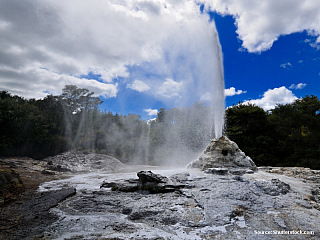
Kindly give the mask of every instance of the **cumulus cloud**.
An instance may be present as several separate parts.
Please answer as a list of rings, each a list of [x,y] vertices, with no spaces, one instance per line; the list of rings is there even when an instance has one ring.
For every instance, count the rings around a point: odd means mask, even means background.
[[[123,0],[119,1],[109,0],[70,0],[66,1],[44,0],[40,1],[26,0],[12,0],[8,1],[0,1],[0,56],[0,88],[22,96],[39,98],[45,96],[45,92],[59,93],[66,84],[74,84],[80,87],[86,87],[100,95],[107,97],[115,97],[120,90],[124,89],[123,85],[138,91],[148,93],[161,100],[166,99],[174,102],[187,104],[196,101],[207,91],[213,92],[216,87],[212,82],[216,79],[221,79],[223,73],[219,46],[213,44],[218,38],[214,23],[209,21],[209,14],[201,14],[198,2],[191,0]],[[93,74],[99,76],[99,81],[92,79],[86,80]]]
[[[127,88],[130,88],[139,92],[144,92],[149,90],[150,88],[149,86],[142,81],[138,80],[136,80],[131,84],[127,84]]]
[[[257,99],[244,102],[247,103],[251,103],[255,104],[259,106],[265,110],[269,110],[275,108],[276,104],[285,104],[294,102],[297,98],[292,92],[285,87],[283,86],[281,87],[267,90],[263,95],[262,99]]]
[[[302,89],[308,84],[304,83],[300,83],[298,84],[294,85],[296,84],[292,84],[289,88],[290,89]]]
[[[228,88],[230,89],[226,89],[224,90],[225,96],[230,96],[239,95],[247,92],[248,91],[239,90],[235,91],[237,90],[233,87]]]
[[[118,84],[116,83],[112,84],[102,83],[92,79],[87,79],[64,74],[60,74],[37,66],[31,66],[18,69],[0,67],[1,83],[1,89],[6,90],[13,94],[25,97],[26,98],[33,98],[37,99],[45,97],[49,93],[56,95],[61,93],[61,89],[66,85],[76,85],[82,88],[87,88],[94,92],[96,96],[102,96],[107,98],[116,96],[118,91]]]
[[[176,82],[169,78],[166,78],[165,82],[160,86],[157,92],[157,94],[158,94],[167,98],[177,97],[181,97],[180,94],[182,83],[183,82]]]
[[[144,109],[143,111],[148,113],[149,116],[152,116],[157,115],[158,111],[157,109]]]
[[[237,33],[242,42],[242,47],[246,49],[250,52],[260,52],[270,49],[273,44],[281,35],[285,35],[306,30],[312,35],[316,36],[320,36],[320,1],[316,0],[290,0],[284,1],[274,0],[262,1],[264,2],[253,0],[217,0],[213,1],[209,0],[205,0],[207,6],[221,14],[232,15],[236,21]]]

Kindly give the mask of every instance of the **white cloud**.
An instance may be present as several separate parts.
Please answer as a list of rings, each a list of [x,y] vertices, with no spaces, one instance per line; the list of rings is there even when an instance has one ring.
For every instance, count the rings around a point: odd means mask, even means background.
[[[292,92],[283,86],[278,88],[270,89],[264,93],[262,98],[248,101],[245,101],[245,103],[251,103],[255,104],[259,106],[265,110],[269,110],[275,108],[276,104],[285,104],[294,102],[297,98]]]
[[[92,79],[91,80],[54,72],[47,69],[41,68],[38,66],[34,66],[26,67],[18,69],[14,69],[7,67],[0,67],[0,73],[2,73],[1,82],[1,88],[8,91],[13,94],[19,95],[28,98],[33,98],[37,99],[45,97],[47,94],[44,92],[49,92],[55,95],[61,93],[62,88],[66,85],[76,85],[82,88],[87,88],[91,91],[95,92],[95,96],[114,97],[117,95],[118,89],[118,84],[102,83]],[[12,77],[19,78],[15,81],[12,81]]]
[[[237,90],[233,87],[228,88],[230,89],[226,89],[224,90],[225,96],[230,96],[239,95],[247,92],[248,91],[239,90],[235,91]]]
[[[157,115],[158,111],[157,109],[144,109],[143,111],[148,113],[149,116],[152,116]]]
[[[285,69],[293,66],[292,65],[289,61],[288,63],[281,64],[280,67],[285,68]]]
[[[130,88],[139,92],[144,92],[149,90],[150,88],[149,86],[142,81],[138,80],[136,80],[131,84],[127,84],[127,88]]]
[[[308,84],[304,83],[300,83],[296,85],[294,84],[293,84],[288,88],[291,89],[302,89]]]
[[[158,94],[167,98],[177,97],[181,97],[180,94],[181,89],[182,85],[182,82],[176,82],[169,78],[166,78],[165,82],[160,86],[157,92],[157,94]]]
[[[198,2],[191,0],[104,0],[70,0],[66,1],[46,0],[37,1],[29,0],[12,0],[8,1],[0,1],[0,46],[0,88],[25,97],[45,97],[44,90],[53,93],[60,93],[65,84],[73,83],[108,97],[115,97],[124,84],[131,83],[130,87],[138,91],[146,91],[147,87],[134,80],[138,79],[151,88],[146,93],[151,94],[162,101],[187,105],[194,102],[207,92],[214,92],[217,86],[212,83],[212,79],[218,79],[222,74],[220,58],[220,45],[212,45],[218,38],[215,28],[215,24],[211,22],[208,14],[201,14]],[[90,73],[101,75],[99,82],[86,80],[83,76],[90,76]],[[163,83],[166,78],[171,79]]]
[[[268,50],[281,35],[285,35],[306,30],[311,34],[316,36],[320,36],[320,1],[316,0],[288,0],[284,1],[274,0],[261,1],[253,0],[204,0],[207,4],[207,6],[219,13],[232,15],[236,19],[237,33],[239,37],[243,42],[241,46],[251,52],[259,52]]]

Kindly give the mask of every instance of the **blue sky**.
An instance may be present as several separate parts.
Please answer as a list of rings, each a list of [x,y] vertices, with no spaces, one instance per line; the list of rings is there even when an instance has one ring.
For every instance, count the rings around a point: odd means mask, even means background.
[[[233,87],[237,90],[241,90],[247,92],[237,95],[226,97],[226,102],[227,106],[251,99],[260,99],[267,90],[277,88],[284,86],[291,91],[298,98],[308,95],[313,95],[320,96],[320,53],[317,48],[310,46],[309,40],[316,38],[310,35],[305,31],[282,36],[277,40],[269,50],[258,53],[250,53],[247,51],[240,51],[242,42],[237,38],[235,23],[233,16],[223,16],[213,13],[212,16],[216,23],[222,48],[224,59],[225,84],[227,88]]]
[[[42,98],[49,94],[60,94],[63,87],[68,84],[86,88],[92,91],[104,101],[100,109],[124,115],[131,113],[139,115],[145,120],[155,117],[159,108],[187,107],[198,101],[203,100],[208,104],[213,104],[209,100],[223,97],[223,91],[226,97],[226,106],[243,102],[250,101],[266,109],[272,109],[276,103],[286,104],[306,95],[320,96],[319,90],[320,72],[320,2],[316,0],[261,0],[106,0],[73,0],[65,1],[43,0],[38,1],[28,0],[0,1],[0,89],[28,98]],[[219,79],[221,52],[223,56],[223,65],[225,82],[224,91]],[[221,46],[221,51],[215,37],[217,32]],[[215,100],[214,104],[221,104],[221,100]]]

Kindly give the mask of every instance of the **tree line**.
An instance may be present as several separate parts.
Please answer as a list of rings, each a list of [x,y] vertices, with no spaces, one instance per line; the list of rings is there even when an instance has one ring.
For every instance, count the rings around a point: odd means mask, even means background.
[[[242,150],[255,161],[258,166],[298,166],[309,167],[313,169],[320,169],[320,100],[315,96],[311,95],[296,100],[292,103],[288,104],[278,104],[274,109],[267,111],[253,104],[240,104],[229,107],[226,111],[226,134],[231,140],[235,141]]]
[[[41,159],[73,149],[88,151],[112,155],[125,163],[140,164],[161,164],[174,161],[182,163],[186,163],[194,159],[203,151],[214,135],[209,108],[204,103],[198,102],[187,108],[175,108],[167,110],[161,108],[156,118],[151,121],[143,121],[139,115],[132,114],[122,115],[100,110],[99,106],[102,102],[99,97],[94,97],[92,92],[84,88],[79,88],[74,85],[66,85],[60,96],[49,95],[42,99],[25,99],[5,91],[0,91],[0,156],[27,156],[37,159]],[[253,104],[240,104],[227,108],[224,134],[237,143],[240,148],[255,161],[258,166],[264,165],[279,166],[303,166],[315,169],[320,169],[320,100],[315,96],[307,96],[289,104],[277,105],[275,109],[267,111]]]

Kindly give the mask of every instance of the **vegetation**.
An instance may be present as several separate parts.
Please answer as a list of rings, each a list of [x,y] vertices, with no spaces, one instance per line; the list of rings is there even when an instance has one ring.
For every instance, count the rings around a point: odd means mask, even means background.
[[[241,104],[228,108],[226,112],[226,133],[231,140],[235,141],[242,150],[255,161],[256,165],[285,166],[300,166],[309,167],[313,169],[320,169],[320,100],[315,96],[307,96],[289,104],[281,105],[277,105],[275,109],[269,111],[265,111],[261,108],[252,104]]]
[[[14,96],[6,91],[0,91],[0,156],[28,156],[36,159],[40,159],[72,149],[91,151],[113,155],[125,163],[158,164],[169,156],[181,157],[183,153],[189,157],[202,151],[213,136],[213,130],[209,120],[208,107],[201,103],[196,103],[188,108],[176,108],[167,110],[161,108],[156,119],[150,122],[142,121],[139,115],[131,114],[125,116],[99,110],[99,106],[102,102],[99,97],[93,97],[93,93],[87,89],[68,84],[59,96],[49,95],[43,99],[38,100],[32,99],[27,100],[18,96]],[[235,141],[244,152],[254,160],[257,165],[286,166],[303,166],[315,169],[320,169],[320,100],[315,96],[307,96],[289,104],[277,105],[275,109],[267,111],[253,104],[240,104],[229,107],[226,111],[226,126],[225,133],[231,140]]]

